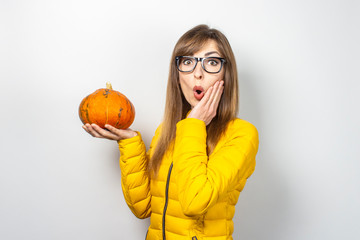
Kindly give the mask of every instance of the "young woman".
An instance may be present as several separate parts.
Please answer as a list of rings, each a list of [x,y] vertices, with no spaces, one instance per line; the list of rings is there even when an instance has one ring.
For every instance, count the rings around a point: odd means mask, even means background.
[[[146,239],[150,240],[215,239],[231,239],[234,228],[232,220],[239,195],[248,179],[255,169],[255,159],[258,149],[258,134],[256,129],[250,122],[237,118],[238,108],[238,83],[235,59],[230,45],[226,37],[219,31],[204,25],[199,25],[185,33],[176,44],[172,56],[168,81],[165,111],[163,121],[157,129],[147,152],[140,133],[130,129],[122,130],[106,125],[108,131],[100,128],[94,124],[85,124],[84,129],[94,137],[105,138],[118,141],[120,153],[120,164],[124,197],[131,211],[139,218],[151,217]]]

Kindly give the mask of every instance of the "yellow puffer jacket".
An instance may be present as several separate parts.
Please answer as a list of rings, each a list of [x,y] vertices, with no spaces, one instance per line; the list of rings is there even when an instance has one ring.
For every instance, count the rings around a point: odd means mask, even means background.
[[[239,119],[234,120],[229,123],[226,133],[220,140],[211,155],[207,157],[206,148],[206,126],[203,121],[192,118],[186,118],[177,123],[176,136],[173,152],[168,151],[162,161],[157,179],[150,179],[146,173],[147,164],[160,134],[161,126],[157,129],[147,152],[140,133],[135,137],[118,141],[120,152],[120,164],[122,179],[122,187],[125,199],[132,212],[139,218],[146,218],[151,216],[150,225],[146,236],[146,240],[227,240],[231,239],[234,228],[232,219],[235,212],[235,205],[246,182],[255,169],[255,159],[258,149],[258,133],[255,127],[249,122]]]

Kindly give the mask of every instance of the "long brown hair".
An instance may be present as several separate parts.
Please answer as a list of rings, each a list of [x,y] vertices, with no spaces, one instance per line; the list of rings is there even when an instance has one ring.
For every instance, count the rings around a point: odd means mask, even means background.
[[[220,100],[216,115],[207,126],[207,152],[209,156],[214,149],[218,141],[225,131],[228,123],[236,117],[238,113],[238,81],[236,64],[234,55],[230,45],[225,35],[218,30],[210,28],[206,25],[198,25],[188,31],[179,39],[174,48],[171,60],[167,88],[165,111],[159,138],[149,163],[148,170],[156,175],[163,157],[170,146],[173,147],[173,141],[176,135],[176,124],[181,120],[185,118],[187,114],[191,109],[191,105],[186,101],[179,84],[179,74],[176,67],[175,56],[190,56],[198,51],[206,44],[208,40],[216,40],[221,57],[226,59],[224,66],[224,90]]]

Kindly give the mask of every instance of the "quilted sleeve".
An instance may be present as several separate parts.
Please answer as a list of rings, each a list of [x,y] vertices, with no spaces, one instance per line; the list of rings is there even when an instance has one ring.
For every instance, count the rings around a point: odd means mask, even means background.
[[[120,140],[118,142],[120,153],[120,160],[119,160],[121,172],[121,184],[125,200],[130,209],[136,217],[143,219],[149,217],[151,213],[151,204],[150,179],[147,170],[148,161],[154,144],[154,137],[150,145],[149,151],[146,153],[146,148],[141,136],[140,132],[137,132],[138,135],[132,138]]]
[[[206,147],[206,139],[207,135],[206,130],[206,126],[203,121],[193,118],[189,118],[181,120],[177,123],[176,136],[174,150],[174,167],[173,169],[178,189],[179,200],[184,214],[188,216],[194,216],[203,214],[220,199],[224,197],[227,193],[232,190],[241,179],[248,178],[253,173],[255,166],[255,159],[258,149],[258,133],[256,129],[252,124],[240,119],[230,126],[226,133],[226,140],[224,144],[212,154],[210,158],[207,156]]]

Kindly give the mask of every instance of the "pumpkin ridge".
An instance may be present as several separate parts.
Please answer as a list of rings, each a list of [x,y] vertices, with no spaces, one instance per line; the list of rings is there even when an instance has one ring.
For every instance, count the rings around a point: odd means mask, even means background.
[[[109,101],[108,96],[109,90],[107,91],[106,100],[106,120],[104,125],[105,127],[105,124],[109,123],[108,122],[109,108]]]
[[[89,100],[91,97],[89,94],[83,101],[81,107],[80,105],[82,113],[81,115],[81,119],[82,118],[89,123],[90,123],[89,116],[88,108],[89,104]],[[82,114],[85,113],[85,116]]]
[[[85,115],[88,122],[90,123],[89,117],[89,113],[88,109],[89,103],[87,102],[85,111]]]
[[[118,114],[118,119],[115,125],[115,127],[121,127],[117,125],[119,124],[121,119],[121,115],[123,108],[121,107]]]
[[[89,124],[92,124],[92,122],[90,118],[91,112],[92,114],[90,107],[89,108],[90,103],[93,99],[94,96],[93,95],[89,95],[89,97],[86,108],[87,109],[86,114],[87,112],[86,116]],[[90,113],[89,115],[89,111],[90,109]]]

